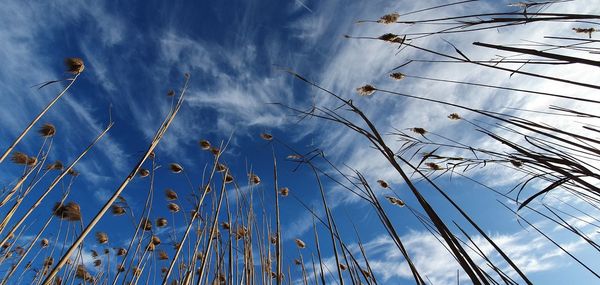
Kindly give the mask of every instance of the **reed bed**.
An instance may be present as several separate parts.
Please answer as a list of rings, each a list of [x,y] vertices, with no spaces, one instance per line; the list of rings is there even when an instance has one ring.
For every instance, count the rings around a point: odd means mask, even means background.
[[[416,284],[431,284],[402,237],[399,221],[408,217],[414,218],[441,244],[466,278],[473,284],[534,284],[527,272],[478,222],[477,213],[469,213],[439,181],[441,177],[451,176],[467,180],[497,196],[500,203],[593,276],[600,278],[596,269],[531,221],[526,212],[560,227],[599,252],[598,240],[568,221],[576,218],[587,226],[600,227],[595,211],[579,210],[575,203],[584,203],[590,208],[600,211],[600,169],[597,165],[600,141],[588,133],[598,133],[600,128],[592,124],[578,125],[580,129],[563,129],[513,113],[489,110],[394,89],[378,88],[376,84],[348,87],[348,94],[338,94],[292,70],[286,71],[328,102],[307,108],[277,104],[302,119],[310,118],[339,126],[367,143],[402,183],[398,185],[382,179],[371,179],[375,174],[334,164],[322,149],[297,149],[284,138],[265,132],[257,133],[255,139],[261,141],[271,167],[262,170],[249,165],[244,171],[232,168],[238,158],[230,155],[230,138],[219,143],[196,137],[188,138],[198,142],[196,165],[204,165],[202,173],[182,162],[166,161],[157,147],[182,108],[189,85],[193,83],[189,74],[184,75],[181,90],[169,92],[167,98],[172,101],[167,114],[137,161],[99,209],[81,210],[90,207],[85,201],[72,201],[72,188],[78,176],[77,165],[113,127],[112,120],[69,164],[53,159],[53,138],[62,134],[54,125],[47,123],[38,128],[39,152],[29,155],[15,149],[44,115],[76,82],[85,67],[82,59],[72,58],[65,61],[72,78],[48,82],[43,85],[67,82],[66,86],[8,147],[0,158],[0,163],[9,157],[12,164],[4,167],[18,167],[21,174],[8,185],[0,197],[0,272],[1,284],[320,284],[384,284],[361,236],[366,235],[355,225],[348,229],[333,205],[337,202],[330,189],[334,186],[354,197],[376,217],[377,226],[394,245],[388,249],[401,255]],[[499,90],[504,92],[596,104],[600,101],[557,91],[553,93],[518,87],[431,77],[412,72],[410,67],[423,62],[440,66],[459,63],[585,88],[592,93],[600,89],[597,84],[526,70],[525,66],[542,65],[555,69],[570,65],[600,66],[587,54],[597,52],[595,34],[599,15],[555,13],[544,13],[546,5],[560,5],[560,1],[525,2],[515,6],[519,11],[429,18],[437,10],[476,2],[468,0],[408,12],[383,14],[379,19],[359,21],[365,24],[396,26],[409,25],[433,27],[431,31],[401,34],[347,36],[348,40],[383,41],[403,51],[411,49],[435,58],[426,60],[411,59],[389,72],[389,80],[400,82],[408,80]],[[539,24],[545,22],[583,25],[573,30],[574,38],[547,36],[559,42],[552,44],[539,44],[532,48],[477,42],[473,46],[509,53],[503,60],[473,59],[448,41],[451,52],[435,50],[419,44],[422,38]],[[359,105],[374,101],[359,101],[357,96],[390,98],[418,102],[424,106],[443,106],[456,111],[446,115],[446,122],[477,133],[504,149],[474,145],[458,136],[451,137],[422,126],[394,126],[393,130],[379,130],[376,123]],[[521,178],[507,191],[498,190],[479,181],[478,170],[498,167]],[[295,232],[281,218],[301,215],[285,206],[292,203],[306,211],[312,221],[310,234],[292,237],[286,234]],[[563,119],[597,119],[599,115],[552,105],[548,111],[522,110]],[[283,165],[292,165],[292,172],[303,176],[303,189],[295,189],[282,178]],[[543,197],[561,190],[564,200],[561,207],[546,202]],[[125,198],[130,183],[144,188],[133,202]],[[440,200],[453,212],[451,220],[434,200]],[[165,189],[159,189],[159,181],[173,184]],[[318,198],[318,203],[308,204],[308,195]],[[419,20],[404,20],[408,15]],[[103,227],[109,223],[120,228]],[[518,69],[509,64],[522,64]],[[52,181],[43,181],[54,174]],[[514,59],[514,53],[524,58]]]

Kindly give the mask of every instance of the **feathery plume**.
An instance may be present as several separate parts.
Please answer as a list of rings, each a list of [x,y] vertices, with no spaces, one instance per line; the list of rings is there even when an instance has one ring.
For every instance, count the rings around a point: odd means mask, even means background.
[[[71,73],[76,75],[80,73],[84,70],[85,66],[83,60],[80,58],[66,58],[64,61],[65,65],[67,68],[67,72]]]
[[[160,251],[159,251],[158,255],[159,260],[168,260],[169,258],[169,257],[166,251],[162,250]]]
[[[33,157],[34,156],[29,156],[21,152],[16,152],[12,155],[11,160],[13,163],[21,165],[34,166],[37,164],[37,158]]]
[[[167,226],[168,223],[166,218],[158,218],[156,221],[157,228],[158,227],[163,227]]]
[[[377,180],[377,183],[381,186],[379,187],[385,188],[389,188],[389,184],[385,181],[383,180]]]
[[[374,86],[367,84],[363,86],[356,89],[356,90],[360,96],[369,96],[373,94],[376,90],[376,89]]]
[[[181,173],[183,171],[183,167],[179,164],[175,163],[171,163],[169,169],[170,167],[170,170],[174,173]]]
[[[127,250],[124,248],[118,248],[117,252],[117,256],[123,256],[127,254]]]
[[[218,163],[217,163],[216,167],[216,171],[219,172],[223,172],[227,170],[227,168],[224,164]]]
[[[402,73],[398,72],[396,73],[391,73],[389,76],[394,79],[397,80],[401,80],[405,78],[405,75]]]
[[[250,181],[252,184],[256,185],[260,184],[261,180],[260,177],[255,174],[251,173],[250,175],[249,173]]]
[[[64,167],[61,161],[57,160],[52,163],[51,163],[46,166],[46,170],[62,170]]]
[[[152,224],[150,220],[146,218],[142,218],[140,222],[140,228],[141,228],[145,231],[150,231],[152,228]]]
[[[46,122],[38,131],[38,133],[43,137],[51,137],[55,135],[56,131],[54,125],[47,123]]]
[[[111,208],[113,215],[118,216],[120,216],[126,213],[126,211],[124,207],[117,205],[112,205],[112,208]]]
[[[175,213],[180,211],[180,209],[179,205],[178,205],[174,203],[169,203],[168,206],[169,211],[173,213]]]
[[[262,133],[261,132],[260,137],[263,139],[267,141],[271,141],[273,138],[274,137],[270,134],[266,133]]]
[[[79,204],[78,204],[74,202],[69,202],[66,204],[56,203],[53,209],[53,214],[62,219],[64,219],[68,221],[81,221],[81,210]]]
[[[140,168],[138,171],[138,175],[143,178],[149,176],[150,172],[148,169],[146,169]]]
[[[424,164],[430,168],[430,169],[435,171],[440,170],[444,169],[443,168],[437,164],[432,162],[429,162]]]
[[[392,13],[383,16],[376,22],[384,24],[390,24],[394,23],[399,19],[400,15],[397,13]]]
[[[207,140],[201,140],[200,139],[199,144],[201,148],[201,149],[205,150],[209,150],[211,149],[211,145],[209,141]]]
[[[99,244],[106,244],[108,241],[108,235],[104,232],[97,232],[96,235],[96,239]]]
[[[169,188],[170,189],[166,189],[165,192],[166,199],[169,200],[169,201],[178,199],[178,195],[177,194],[174,190]]]
[[[452,120],[460,120],[461,118],[458,113],[450,113],[452,114],[448,115],[448,118]]]
[[[280,188],[280,192],[279,190],[281,196],[283,197],[287,197],[289,195],[289,191],[290,191],[288,187],[284,187]]]
[[[385,196],[385,197],[391,204],[396,205],[402,207],[405,205],[405,202],[395,197],[389,196]]]
[[[423,128],[417,127],[415,127],[410,129],[411,131],[420,135],[423,135],[427,133],[427,131]]]
[[[86,281],[92,281],[93,279],[92,275],[85,269],[84,265],[81,265],[81,264],[77,266],[76,273],[76,278],[85,280]]]
[[[404,38],[403,38],[398,35],[391,33],[387,33],[377,38],[384,41],[395,43],[399,43],[401,44],[404,42]]]

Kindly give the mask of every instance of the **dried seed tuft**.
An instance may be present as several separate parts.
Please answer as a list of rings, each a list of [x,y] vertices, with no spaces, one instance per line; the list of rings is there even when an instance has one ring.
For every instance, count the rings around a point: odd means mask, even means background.
[[[356,90],[360,96],[370,96],[377,90],[374,86],[367,84],[363,86],[356,89]]]
[[[394,23],[399,19],[400,15],[397,13],[392,13],[383,16],[376,22],[384,24],[390,24]]]
[[[38,133],[43,137],[51,137],[55,135],[56,134],[56,130],[53,124],[45,123],[38,131]]]
[[[78,74],[80,73],[84,70],[85,66],[83,60],[80,58],[66,58],[64,61],[65,65],[67,68],[67,72],[74,74]]]

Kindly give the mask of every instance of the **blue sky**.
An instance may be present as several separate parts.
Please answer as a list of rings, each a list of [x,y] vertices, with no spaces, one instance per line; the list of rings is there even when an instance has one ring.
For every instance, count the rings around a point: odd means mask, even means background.
[[[392,12],[404,13],[446,1],[355,1],[269,0],[261,1],[154,1],[82,2],[6,1],[0,10],[0,107],[0,145],[3,149],[63,86],[62,82],[37,90],[33,84],[65,77],[62,59],[76,55],[85,61],[86,68],[68,94],[42,120],[58,127],[49,160],[71,161],[99,133],[109,120],[109,108],[116,126],[75,168],[82,173],[75,181],[69,201],[81,203],[84,223],[88,222],[139,159],[172,104],[166,92],[181,89],[185,71],[191,74],[190,88],[181,111],[156,151],[164,170],[157,174],[155,189],[159,198],[165,188],[175,188],[183,197],[189,190],[186,180],[165,170],[168,163],[176,162],[184,166],[195,186],[202,183],[202,171],[213,156],[199,149],[198,140],[207,139],[215,144],[232,138],[224,159],[242,181],[251,168],[264,182],[248,191],[272,193],[272,145],[279,161],[280,185],[289,187],[293,193],[323,216],[317,185],[309,169],[294,171],[296,164],[284,161],[290,151],[261,139],[259,133],[267,132],[304,153],[320,147],[337,166],[347,165],[362,172],[374,187],[377,179],[386,179],[408,204],[417,205],[400,178],[364,139],[340,126],[315,119],[299,121],[293,113],[271,102],[306,108],[313,104],[332,107],[335,101],[282,71],[287,67],[345,97],[353,99],[383,132],[418,127],[482,147],[501,148],[463,122],[452,122],[445,117],[456,109],[380,94],[368,98],[356,96],[355,88],[369,83],[379,87],[451,101],[479,108],[511,112],[510,107],[543,110],[553,104],[591,111],[590,105],[555,99],[408,79],[398,83],[387,78],[390,70],[412,58],[431,59],[431,55],[408,49],[398,54],[395,46],[383,42],[345,39],[344,35],[376,37],[387,32],[400,34],[430,29],[417,26],[355,24],[358,19],[375,19]],[[598,280],[530,229],[525,229],[495,200],[502,198],[460,177],[442,177],[438,181],[513,258],[539,284],[590,283]],[[325,178],[327,195],[346,242],[356,247],[352,222],[357,226],[381,284],[412,284],[411,275],[399,253],[387,250],[394,244],[386,237],[373,210],[354,196]],[[421,270],[436,284],[452,284],[457,266],[407,210],[389,206],[396,226]],[[420,44],[439,50],[452,51],[442,38],[450,41],[474,58],[493,58],[496,53],[471,47],[471,42],[514,43],[527,39],[541,41],[545,35],[573,36],[570,23],[555,23],[423,39]],[[588,90],[460,64],[436,65],[417,63],[404,70],[407,74],[491,83],[538,90],[560,90],[583,97],[594,97]],[[290,265],[297,256],[293,239],[312,240],[312,217],[291,196],[281,201],[285,259]],[[600,266],[585,244],[532,213],[524,214],[544,227],[593,268]],[[410,19],[497,10],[512,11],[508,1],[480,1],[433,12],[412,15]],[[503,191],[511,188],[518,179],[506,169],[489,167],[471,171],[472,176]],[[107,215],[96,228],[114,233],[114,243],[121,244],[127,240],[129,222]],[[122,195],[139,211],[150,181],[136,178]],[[598,13],[594,0],[580,0],[551,6],[548,11]],[[596,80],[591,69],[577,66],[546,72],[589,82]],[[418,184],[449,223],[458,216],[424,183]],[[23,169],[3,162],[0,166],[0,184],[11,185]],[[20,152],[35,153],[42,140],[32,133],[17,147]],[[546,120],[540,116],[517,111],[531,120],[542,119],[554,126],[569,128],[576,122]],[[38,211],[42,217],[60,197],[57,192]],[[166,213],[165,202],[158,198],[154,203],[158,215]],[[265,195],[266,210],[272,210],[273,196]],[[400,147],[392,135],[387,137],[391,146]],[[597,232],[582,224],[582,229],[596,237]],[[471,120],[486,120],[467,113]],[[88,242],[86,251],[94,248],[93,242]],[[533,66],[530,71],[546,71]],[[31,227],[40,227],[38,220]]]

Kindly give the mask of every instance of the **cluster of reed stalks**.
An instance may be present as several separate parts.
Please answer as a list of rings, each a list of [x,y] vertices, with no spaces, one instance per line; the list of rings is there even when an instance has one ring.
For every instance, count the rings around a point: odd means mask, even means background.
[[[530,211],[584,240],[593,250],[600,251],[598,243],[579,227],[566,222],[577,217],[587,226],[600,227],[597,216],[581,211],[591,219],[582,219],[541,199],[547,193],[560,190],[567,195],[563,205],[577,209],[576,201],[600,210],[599,170],[597,165],[600,141],[591,136],[514,115],[377,87],[373,84],[349,88],[362,96],[388,96],[402,100],[416,100],[425,105],[438,104],[457,110],[447,115],[448,122],[459,122],[509,149],[505,151],[478,146],[428,130],[425,126],[399,126],[393,131],[384,134],[354,100],[355,93],[339,95],[294,72],[289,73],[337,103],[337,108],[314,105],[307,111],[291,106],[284,106],[298,115],[334,123],[366,140],[405,184],[399,187],[382,179],[370,181],[372,175],[350,168],[344,171],[332,162],[321,149],[297,150],[282,139],[267,133],[258,134],[272,153],[272,169],[249,169],[244,176],[228,166],[235,162],[226,160],[229,142],[214,143],[206,139],[199,140],[198,151],[206,153],[202,175],[196,175],[182,163],[164,160],[156,148],[182,107],[190,79],[187,73],[181,91],[167,93],[174,102],[140,158],[99,209],[83,213],[84,202],[71,200],[71,189],[79,174],[75,166],[111,130],[112,122],[68,163],[50,159],[53,138],[61,132],[48,122],[38,128],[42,140],[38,152],[29,154],[17,151],[19,144],[44,115],[70,88],[84,70],[83,59],[66,59],[68,72],[74,75],[63,89],[23,131],[0,157],[0,164],[10,157],[11,167],[20,167],[22,174],[5,187],[0,198],[0,284],[284,284],[381,284],[356,226],[354,235],[348,236],[337,221],[329,190],[334,185],[355,196],[375,214],[382,229],[404,260],[417,284],[430,283],[402,239],[396,221],[404,219],[394,211],[400,207],[408,210],[402,214],[414,216],[443,246],[472,284],[532,284],[527,272],[477,222],[476,215],[469,213],[436,181],[439,177],[453,175],[472,181],[513,204],[502,204],[594,276],[600,277],[594,268],[580,259],[534,223],[521,216],[522,211]],[[442,65],[458,62],[586,88],[597,93],[599,85],[507,67],[503,64],[544,65],[557,69],[564,65],[599,65],[585,54],[575,55],[560,51],[597,52],[594,27],[581,27],[572,31],[585,37],[549,37],[562,43],[539,45],[534,49],[485,43],[473,43],[477,46],[532,57],[527,59],[474,60],[453,45],[456,55],[420,46],[419,39],[443,35],[553,22],[578,23],[595,26],[599,15],[544,13],[544,8],[562,1],[523,2],[516,11],[404,21],[403,17],[475,2],[468,0],[432,7],[404,14],[390,13],[370,22],[381,25],[429,25],[443,29],[420,33],[396,35],[391,33],[368,37],[346,36],[350,38],[384,41],[402,50],[411,49],[440,57],[427,62]],[[596,104],[600,102],[561,92],[551,93],[521,88],[422,76],[410,73],[409,66],[420,61],[414,59],[389,72],[390,80],[433,81],[516,93]],[[522,177],[511,191],[501,191],[490,187],[470,176],[470,170],[492,166],[505,168]],[[283,199],[302,206],[312,217],[311,236],[283,237],[284,232],[294,232],[281,223],[281,215],[297,215],[280,206]],[[304,169],[308,175],[305,189],[318,197],[319,208],[307,205],[306,194],[298,195],[295,189],[278,180],[279,164],[283,161]],[[599,118],[595,114],[554,106],[552,115],[564,118]],[[433,196],[442,198],[460,219],[450,221],[430,202]],[[125,192],[134,179],[147,189],[131,202]],[[157,180],[171,182],[180,188],[157,189]],[[585,124],[581,129],[597,133],[600,127]],[[390,140],[399,140],[402,145],[398,150],[390,146]],[[484,246],[493,248],[493,256],[481,250]],[[546,186],[540,189],[530,186],[534,181]],[[120,226],[101,228],[103,223]],[[489,128],[490,121],[502,127]],[[486,118],[486,123],[471,118]]]

